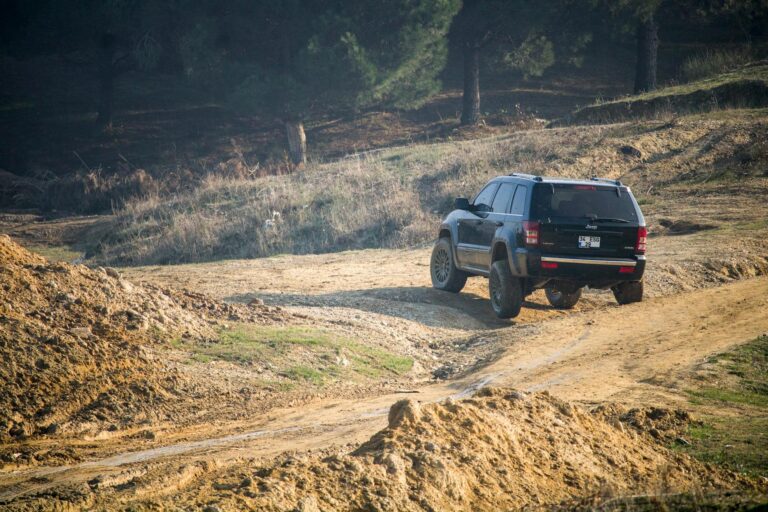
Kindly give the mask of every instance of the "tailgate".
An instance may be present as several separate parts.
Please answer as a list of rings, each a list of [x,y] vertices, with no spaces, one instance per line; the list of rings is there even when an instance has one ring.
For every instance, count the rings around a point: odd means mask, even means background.
[[[576,223],[542,223],[540,236],[542,251],[553,254],[561,254],[587,256],[622,257],[630,257],[634,255],[634,251],[638,228],[621,225],[601,225],[587,224],[586,222]]]

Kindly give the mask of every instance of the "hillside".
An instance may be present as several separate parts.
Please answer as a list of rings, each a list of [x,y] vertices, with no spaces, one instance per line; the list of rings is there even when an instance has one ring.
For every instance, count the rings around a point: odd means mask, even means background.
[[[768,155],[768,124],[760,110],[733,111],[675,118],[671,120],[523,131],[514,134],[471,141],[417,145],[365,153],[326,164],[311,165],[304,171],[284,177],[267,177],[248,180],[207,179],[200,188],[163,200],[156,198],[134,201],[118,212],[98,248],[87,255],[95,261],[126,265],[204,261],[225,258],[248,258],[280,253],[311,253],[375,247],[405,247],[430,241],[440,218],[452,208],[453,197],[473,195],[488,178],[502,173],[520,172],[582,178],[597,175],[624,181],[633,188],[656,233],[694,231],[713,227],[733,229],[723,211],[731,203],[749,205],[766,192]],[[691,195],[714,207],[695,211],[694,219],[681,219],[680,198]],[[758,236],[766,227],[762,219],[755,217],[754,232],[744,231],[746,237]],[[692,224],[687,227],[676,223],[681,220]]]
[[[682,84],[663,87],[652,92],[605,101],[599,101],[592,105],[578,109],[560,122],[575,124],[619,122],[639,118],[666,118],[677,115],[706,112],[737,108],[761,108],[768,107],[768,64],[763,60],[715,76]]]

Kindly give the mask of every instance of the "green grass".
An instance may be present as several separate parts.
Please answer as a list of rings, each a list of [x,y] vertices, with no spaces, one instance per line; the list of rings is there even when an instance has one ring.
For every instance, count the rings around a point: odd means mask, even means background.
[[[332,380],[347,380],[376,379],[388,376],[398,376],[406,374],[413,366],[413,358],[398,355],[377,347],[364,344],[321,329],[291,326],[281,327],[269,327],[241,324],[220,332],[218,342],[204,344],[183,342],[179,339],[172,342],[173,347],[190,352],[190,359],[195,362],[204,363],[220,360],[246,365],[261,362],[268,362],[276,368],[278,374],[292,381],[321,385]]]
[[[709,358],[708,363],[714,366],[714,373],[708,377],[708,383],[698,388],[687,390],[691,404],[702,408],[704,412],[701,416],[703,423],[689,427],[690,446],[678,448],[703,461],[718,464],[755,476],[768,476],[768,336],[762,336],[732,351]]]
[[[300,365],[292,367],[285,371],[284,373],[289,379],[299,381],[307,381],[316,385],[321,385],[327,376],[322,372],[309,367]]]
[[[766,229],[768,229],[768,219],[763,218],[754,221],[742,222],[738,222],[733,225],[734,229],[738,230],[749,231],[756,231]]]
[[[732,70],[747,64],[753,60],[753,53],[749,48],[745,47],[740,48],[713,50],[689,57],[682,65],[682,74],[687,81],[692,81],[699,80],[715,76]]]
[[[601,105],[614,103],[640,101],[649,100],[666,96],[685,95],[693,92],[715,88],[719,86],[744,80],[755,80],[768,82],[768,65],[764,65],[737,69],[716,75],[710,78],[694,81],[688,83],[659,88],[654,91],[638,95],[629,96],[606,102],[602,102]]]
[[[49,246],[33,245],[31,246],[26,246],[26,249],[38,254],[53,262],[71,262],[83,256],[83,253],[75,250],[69,246]]]

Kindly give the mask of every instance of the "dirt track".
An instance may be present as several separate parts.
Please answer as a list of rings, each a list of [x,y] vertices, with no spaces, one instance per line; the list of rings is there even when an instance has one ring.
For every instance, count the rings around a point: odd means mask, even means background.
[[[450,397],[463,397],[486,385],[504,385],[526,390],[547,390],[561,398],[592,403],[611,401],[630,403],[673,403],[681,399],[683,393],[679,386],[692,365],[715,353],[768,331],[768,278],[761,277],[720,287],[654,299],[627,307],[601,307],[542,323],[535,334],[513,327],[503,329],[497,333],[506,350],[503,356],[488,366],[457,380],[423,387],[413,396],[420,401],[435,401]],[[235,426],[232,436],[196,442],[179,442],[160,449],[127,453],[67,467],[37,469],[0,475],[0,497],[3,501],[63,484],[74,484],[109,475],[130,475],[139,468],[184,475],[176,470],[192,462],[211,461],[205,468],[221,467],[242,459],[275,455],[288,451],[325,448],[329,446],[361,442],[385,425],[388,407],[404,395],[396,394],[355,401],[321,401],[300,409],[274,410],[265,420]],[[177,489],[182,482],[170,479],[144,490],[150,496]]]
[[[540,291],[530,297],[518,318],[509,323],[494,318],[487,300],[487,280],[471,278],[463,292],[456,295],[431,290],[428,272],[429,247],[404,250],[368,250],[304,256],[280,256],[261,259],[122,269],[124,276],[134,283],[145,281],[155,286],[185,287],[224,301],[246,303],[255,298],[281,308],[305,325],[318,325],[351,338],[413,356],[418,366],[406,379],[383,381],[381,389],[346,395],[332,386],[301,407],[278,394],[273,398],[285,408],[233,418],[178,425],[152,425],[153,437],[148,441],[129,428],[103,440],[41,438],[25,446],[43,454],[63,443],[83,460],[56,467],[16,465],[0,470],[0,502],[23,508],[32,495],[44,500],[84,495],[83,509],[91,508],[93,496],[121,501],[168,496],[195,487],[194,482],[211,481],[223,469],[240,467],[243,461],[268,459],[282,454],[321,450],[350,450],[386,425],[388,407],[405,396],[424,402],[468,396],[481,387],[491,385],[550,392],[557,397],[590,405],[611,402],[649,406],[685,406],[692,370],[709,356],[768,332],[768,246],[760,231],[734,231],[730,225],[717,229],[686,228],[685,232],[660,231],[651,239],[646,302],[619,308],[608,291],[588,291],[572,312],[552,309]],[[761,223],[760,196],[702,198],[712,216]],[[183,364],[184,371],[210,381],[243,385],[250,369],[234,365]],[[651,225],[661,225],[661,215]]]

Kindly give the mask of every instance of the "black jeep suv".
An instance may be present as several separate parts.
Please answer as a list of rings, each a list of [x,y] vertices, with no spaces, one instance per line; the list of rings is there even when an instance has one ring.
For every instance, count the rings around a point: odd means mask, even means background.
[[[470,275],[488,276],[491,304],[498,318],[511,318],[518,315],[524,298],[537,289],[545,288],[548,301],[556,308],[571,308],[578,302],[583,287],[611,289],[619,305],[642,301],[647,230],[643,216],[631,191],[619,181],[605,179],[577,180],[549,178],[519,174],[492,179],[471,202],[464,198],[456,198],[455,209],[442,222],[430,264],[433,287],[441,290],[459,292]]]

